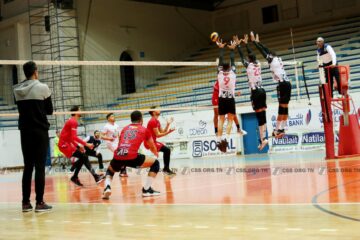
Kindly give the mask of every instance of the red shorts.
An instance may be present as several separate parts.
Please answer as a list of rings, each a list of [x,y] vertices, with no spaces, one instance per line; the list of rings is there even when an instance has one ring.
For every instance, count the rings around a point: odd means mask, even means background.
[[[212,105],[214,106],[218,106],[218,101],[219,95],[218,97],[219,93],[217,92],[213,92],[212,99]]]
[[[158,152],[164,145],[164,144],[159,142],[155,142],[155,146],[156,146]],[[145,142],[144,144],[145,148],[148,149],[149,149],[149,147]]]
[[[77,148],[74,146],[70,144],[66,143],[61,143],[59,142],[58,146],[60,151],[68,158],[70,158],[76,150]]]

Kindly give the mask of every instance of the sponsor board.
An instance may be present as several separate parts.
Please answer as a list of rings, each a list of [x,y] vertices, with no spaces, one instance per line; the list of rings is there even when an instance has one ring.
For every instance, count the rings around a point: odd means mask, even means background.
[[[226,153],[222,153],[222,152],[218,150],[216,143],[217,145],[217,143],[214,137],[203,138],[201,139],[196,139],[192,140],[191,147],[192,145],[192,152],[191,156],[194,158],[208,157],[212,156],[229,155],[235,155],[237,151],[236,150],[236,142],[235,137],[232,136],[228,141],[229,147],[228,145],[227,151]]]

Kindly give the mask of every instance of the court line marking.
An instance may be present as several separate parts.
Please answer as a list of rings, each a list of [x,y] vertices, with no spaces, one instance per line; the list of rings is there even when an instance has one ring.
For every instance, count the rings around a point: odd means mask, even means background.
[[[269,229],[265,227],[264,227],[254,227],[253,230],[261,230],[264,231]]]
[[[181,225],[170,225],[167,227],[174,228],[181,228],[183,226]]]
[[[286,231],[301,231],[304,229],[300,228],[285,228]]]
[[[326,232],[335,232],[339,230],[337,229],[319,229],[319,231]]]
[[[313,206],[319,210],[325,213],[329,214],[333,216],[338,217],[349,220],[360,222],[360,219],[341,214],[334,211],[329,210],[324,208],[325,207],[320,206],[320,204],[323,205],[322,203],[318,203],[318,197],[323,194],[329,192],[334,189],[341,187],[343,187],[349,184],[355,183],[360,181],[360,179],[357,179],[352,181],[338,185],[336,185],[334,186],[319,192],[315,195],[313,197],[311,201]]]
[[[209,227],[210,226],[202,225],[198,225],[194,226],[194,228],[199,229],[208,229]]]

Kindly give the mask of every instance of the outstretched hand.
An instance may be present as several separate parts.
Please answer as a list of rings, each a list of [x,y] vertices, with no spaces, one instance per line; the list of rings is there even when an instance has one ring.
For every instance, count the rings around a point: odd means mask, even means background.
[[[236,48],[237,44],[235,41],[230,41],[230,45],[228,45],[228,48],[232,50],[234,50]]]
[[[224,44],[222,39],[218,39],[216,42],[216,44],[217,44],[219,48],[223,48],[227,45],[226,41]]]
[[[246,45],[248,42],[248,37],[249,39],[248,34],[244,34],[244,38],[243,41]]]
[[[235,45],[240,45],[243,40],[244,39],[239,39],[237,35],[234,35],[233,37],[233,41],[237,44]]]

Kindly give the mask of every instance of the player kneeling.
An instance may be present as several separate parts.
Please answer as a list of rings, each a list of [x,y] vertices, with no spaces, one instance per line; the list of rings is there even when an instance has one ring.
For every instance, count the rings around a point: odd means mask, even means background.
[[[131,114],[131,124],[127,125],[121,132],[118,146],[114,153],[114,156],[108,168],[106,173],[105,188],[103,194],[103,199],[109,199],[111,192],[111,181],[115,172],[119,172],[122,167],[143,168],[150,168],[147,179],[141,193],[143,197],[155,196],[160,194],[160,192],[156,191],[151,188],[151,184],[159,171],[160,165],[158,160],[138,153],[141,144],[145,141],[152,153],[157,157],[158,157],[157,149],[153,141],[151,134],[148,129],[142,126],[143,122],[142,113],[139,111],[133,111]]]

